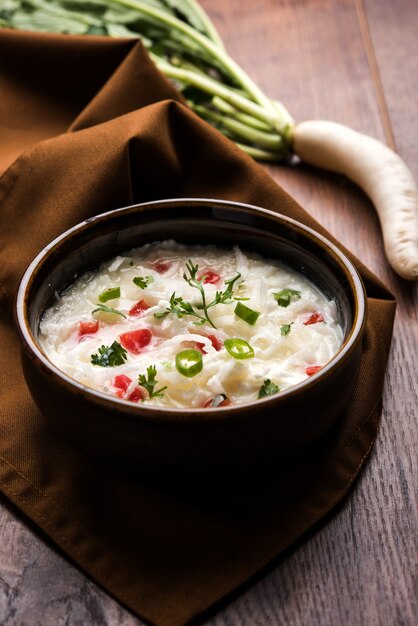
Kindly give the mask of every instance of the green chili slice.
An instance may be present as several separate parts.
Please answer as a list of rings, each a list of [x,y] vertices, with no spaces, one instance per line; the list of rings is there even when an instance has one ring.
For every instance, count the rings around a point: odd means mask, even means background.
[[[234,358],[240,360],[248,359],[254,357],[254,350],[250,344],[244,340],[239,338],[232,338],[225,340],[224,345],[229,354]]]
[[[110,300],[118,298],[121,296],[120,287],[111,287],[100,294],[98,298],[101,303],[104,303]]]
[[[175,360],[176,368],[179,373],[186,377],[191,378],[201,372],[203,368],[203,364],[202,355],[198,350],[191,349],[187,349],[177,354]]]
[[[248,307],[240,302],[238,302],[233,313],[250,325],[254,325],[259,317],[260,313]]]

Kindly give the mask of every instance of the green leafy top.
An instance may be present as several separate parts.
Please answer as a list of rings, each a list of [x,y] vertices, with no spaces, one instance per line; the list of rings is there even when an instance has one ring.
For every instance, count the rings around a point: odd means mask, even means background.
[[[270,100],[229,56],[214,25],[197,0],[0,0],[0,27],[71,34],[106,35],[114,37],[139,37],[157,66],[168,78],[173,80],[195,112],[237,143],[242,149],[255,158],[270,161],[284,159],[291,151],[291,135],[289,131],[294,125],[291,117],[282,104]]]
[[[209,315],[209,309],[218,304],[228,304],[232,302],[234,286],[236,282],[241,276],[240,272],[234,277],[224,281],[226,289],[216,292],[214,299],[208,303],[206,297],[207,296],[203,284],[204,276],[197,278],[197,274],[199,267],[189,259],[186,265],[187,273],[183,273],[183,278],[191,287],[195,288],[199,291],[201,301],[195,305],[185,301],[181,296],[176,296],[175,291],[170,298],[170,305],[166,310],[180,317],[187,315],[195,317],[199,320],[194,323],[200,325],[208,322],[214,329],[216,327]]]
[[[278,386],[269,379],[265,379],[267,380],[264,380],[263,384],[260,388],[258,395],[259,400],[260,399],[278,393],[280,390]]]
[[[149,395],[149,398],[163,397],[164,393],[168,386],[166,386],[154,391],[155,388],[158,383],[156,379],[157,370],[155,365],[150,365],[147,369],[147,375],[141,374],[138,377],[138,381],[139,385],[145,388]]]
[[[111,346],[107,346],[103,345],[98,349],[98,354],[91,354],[91,364],[103,367],[114,367],[123,364],[127,359],[127,351],[116,341],[114,341]]]
[[[280,332],[282,336],[285,336],[289,334],[291,330],[291,325],[292,327],[293,322],[292,322],[288,324],[282,324],[280,328]]]

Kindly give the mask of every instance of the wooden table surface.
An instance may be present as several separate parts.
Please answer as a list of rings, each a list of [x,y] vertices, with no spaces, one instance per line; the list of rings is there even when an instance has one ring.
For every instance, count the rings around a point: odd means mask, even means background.
[[[327,523],[277,567],[207,620],[209,626],[262,626],[270,624],[298,626],[416,625],[417,601],[412,588],[417,567],[416,548],[416,461],[413,453],[416,440],[417,389],[417,286],[398,279],[385,262],[377,218],[370,203],[356,187],[340,176],[321,173],[307,167],[288,168],[275,165],[267,168],[273,177],[391,288],[399,300],[393,342],[386,380],[382,426],[368,464],[346,500]],[[322,118],[342,122],[394,146],[418,178],[418,1],[409,0],[202,0],[222,35],[231,54],[271,97],[282,100],[297,120]],[[5,626],[104,626],[109,625],[138,626],[140,622],[70,564],[3,496],[0,500],[0,625]]]

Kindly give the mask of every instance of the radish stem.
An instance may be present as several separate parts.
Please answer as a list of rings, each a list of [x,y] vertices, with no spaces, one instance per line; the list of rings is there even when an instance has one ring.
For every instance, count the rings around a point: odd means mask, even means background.
[[[223,50],[225,50],[223,42],[216,28],[211,20],[207,14],[202,8],[196,0],[184,0],[182,1],[190,7],[197,16],[200,21],[204,27],[205,32],[208,38],[212,40],[214,44]]]
[[[194,86],[209,94],[218,95],[230,104],[243,111],[265,122],[273,127],[279,125],[282,129],[286,128],[285,120],[278,122],[278,114],[265,109],[261,106],[233,91],[229,88],[218,82],[206,76],[187,70],[175,67],[151,53],[151,57],[164,74],[168,77]]]
[[[271,132],[271,127],[265,123],[247,114],[241,112],[236,109],[229,104],[225,100],[215,95],[212,99],[212,104],[220,111],[230,116],[232,116],[239,121],[243,123],[256,129],[261,130],[267,132]]]
[[[270,134],[250,127],[235,119],[227,117],[202,105],[192,105],[194,110],[200,115],[206,119],[216,122],[230,131],[239,138],[244,139],[257,147],[264,148],[268,150],[279,151],[283,148],[283,141],[279,135]]]
[[[235,141],[236,145],[254,159],[259,161],[270,162],[276,162],[283,158],[281,153],[273,152],[257,148]]]
[[[275,110],[269,99],[261,90],[235,62],[226,52],[207,37],[199,32],[195,29],[184,22],[159,9],[144,3],[139,0],[110,0],[113,2],[136,10],[141,13],[157,20],[162,24],[178,32],[182,33],[198,44],[208,53],[222,65],[230,76],[243,86],[248,93],[261,107],[265,107],[266,111],[271,111],[273,121]]]

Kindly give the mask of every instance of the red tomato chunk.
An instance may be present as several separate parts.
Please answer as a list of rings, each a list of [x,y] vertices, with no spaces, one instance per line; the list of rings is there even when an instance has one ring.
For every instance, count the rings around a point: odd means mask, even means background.
[[[99,327],[99,321],[83,321],[78,324],[78,335],[81,336],[88,334],[93,334],[97,332]]]
[[[129,314],[131,316],[140,317],[151,307],[144,301],[146,300],[140,300],[130,309]]]
[[[116,395],[120,398],[124,398],[129,387],[132,381],[128,376],[122,374],[117,376],[113,379],[112,384],[116,389]],[[132,402],[137,402],[143,399],[144,395],[142,390],[137,386],[125,399],[126,399]]]
[[[133,354],[139,354],[142,350],[145,347],[149,344],[152,338],[152,334],[151,330],[147,329],[139,329],[133,331],[124,333],[120,335],[119,339],[122,346],[127,350]]]
[[[138,386],[134,388],[134,389],[129,395],[126,399],[132,402],[136,402],[141,401],[144,397],[143,392]]]
[[[198,273],[197,277],[199,281],[200,280],[204,277],[203,284],[217,284],[221,278],[219,274],[213,271],[209,270],[205,270]]]
[[[172,265],[170,262],[162,260],[157,260],[151,263],[150,262],[151,267],[157,272],[161,274],[162,274],[168,271]]]
[[[132,381],[129,377],[123,374],[119,375],[118,375],[113,379],[112,384],[114,387],[123,391],[126,392],[128,388]]]
[[[209,336],[205,336],[211,341],[212,345],[215,349],[217,351],[221,350],[222,346],[222,344],[215,335],[207,335]],[[208,354],[205,350],[205,344],[197,342],[196,345],[196,349],[200,351],[203,354]]]
[[[322,366],[314,365],[316,366],[311,366],[307,367],[305,371],[308,376],[312,376],[322,369]]]
[[[308,319],[303,322],[304,325],[308,325],[324,322],[324,318],[323,318],[322,314],[317,312],[318,313],[313,313]]]

